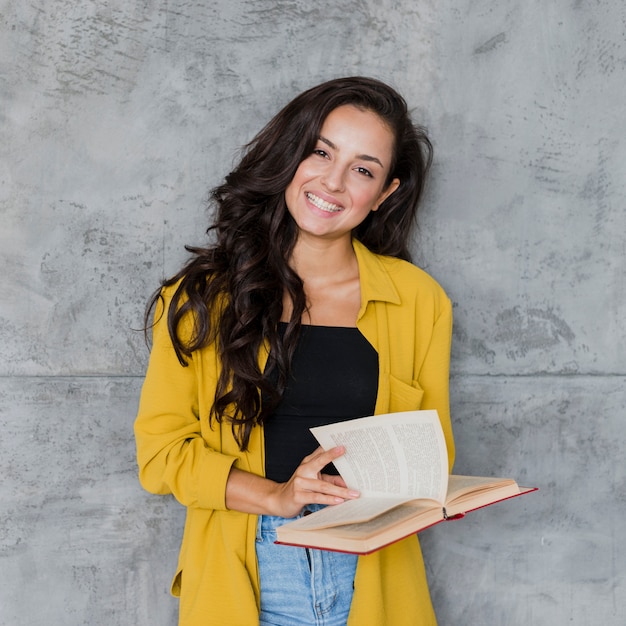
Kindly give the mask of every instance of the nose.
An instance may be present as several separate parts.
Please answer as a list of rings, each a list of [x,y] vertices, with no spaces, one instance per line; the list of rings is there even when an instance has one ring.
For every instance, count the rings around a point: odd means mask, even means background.
[[[343,191],[345,182],[344,177],[345,177],[344,168],[338,162],[330,162],[321,179],[322,184],[330,191],[334,192]]]

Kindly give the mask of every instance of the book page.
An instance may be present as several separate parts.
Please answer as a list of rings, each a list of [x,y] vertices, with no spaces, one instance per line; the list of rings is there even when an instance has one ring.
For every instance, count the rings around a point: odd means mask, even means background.
[[[514,479],[506,478],[484,477],[453,475],[449,477],[449,484],[446,505],[449,513],[463,512],[486,505],[511,496],[520,494],[520,489]]]
[[[409,501],[393,508],[374,518],[363,523],[342,525],[333,529],[333,534],[338,537],[371,537],[394,528],[398,524],[411,520],[424,519],[427,524],[439,521],[441,514],[441,508],[432,508],[421,501]]]
[[[509,478],[483,477],[458,475],[452,475],[449,479],[449,485],[448,489],[447,500],[450,501],[461,496],[472,492],[477,493],[483,489],[487,490],[501,486],[517,484],[514,480]]]
[[[325,528],[334,528],[333,534],[338,537],[347,534],[372,535],[408,518],[414,517],[418,514],[435,510],[440,513],[441,509],[434,502],[395,500],[391,498],[367,498],[358,500],[350,500],[341,505],[331,506],[286,524],[289,530],[321,530]],[[374,506],[368,508],[367,503],[372,501]],[[367,511],[367,516],[360,515]]]
[[[360,491],[362,497],[384,497],[427,498],[443,503],[447,492],[448,470],[447,452],[442,428],[436,410],[403,412],[373,416],[346,421],[310,429],[323,448],[328,449],[338,445],[344,445],[347,452],[333,463],[349,487]]]
[[[398,498],[388,497],[380,498],[372,497],[345,501],[344,503],[337,505],[330,505],[311,514],[300,518],[287,524],[291,529],[304,530],[313,530],[357,523],[368,522],[385,512],[407,502],[407,498],[397,497]],[[431,506],[436,504],[431,502]]]

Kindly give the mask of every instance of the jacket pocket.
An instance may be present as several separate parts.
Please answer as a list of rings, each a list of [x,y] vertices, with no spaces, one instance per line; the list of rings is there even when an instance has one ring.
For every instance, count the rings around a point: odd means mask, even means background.
[[[424,393],[423,389],[414,381],[410,384],[404,382],[390,374],[389,377],[390,392],[389,405],[389,412],[393,413],[398,412],[415,410],[419,410],[421,406]]]

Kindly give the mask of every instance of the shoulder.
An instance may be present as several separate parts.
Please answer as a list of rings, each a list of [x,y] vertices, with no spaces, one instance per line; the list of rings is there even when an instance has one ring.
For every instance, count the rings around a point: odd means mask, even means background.
[[[159,295],[162,303],[165,307],[167,309],[176,295],[176,296],[181,298],[183,302],[187,300],[187,296],[183,284],[183,278],[180,278],[174,282],[167,282],[161,287]]]
[[[392,280],[399,285],[413,286],[429,290],[434,292],[445,293],[443,288],[432,276],[422,269],[410,262],[396,258],[377,255],[382,265]]]
[[[395,286],[400,296],[401,301],[397,311],[400,316],[415,315],[418,310],[423,315],[432,316],[432,320],[452,318],[452,303],[442,286],[429,274],[420,268],[407,261],[388,257],[382,257],[382,262]]]
[[[188,299],[185,292],[181,287],[182,279],[176,281],[163,284],[156,293],[153,299],[154,307],[154,317],[156,323],[168,318],[172,304],[177,311]]]
[[[207,279],[203,277],[199,278],[194,276],[185,275],[177,279],[165,282],[161,288],[159,294],[159,299],[164,309],[169,312],[170,307],[174,305],[176,312],[185,307],[186,313],[193,312],[198,313],[199,308],[209,310],[209,305],[203,300],[203,285]],[[212,310],[220,313],[227,299],[222,295],[218,294],[213,300]]]
[[[154,325],[155,331],[161,329],[163,333],[173,334],[171,340],[175,339],[183,345],[195,345],[198,341],[202,344],[207,343],[210,336],[210,331],[217,322],[219,315],[215,313],[220,304],[219,302],[215,303],[211,312],[193,284],[192,284],[183,277],[174,281],[166,282],[160,289],[155,299],[154,314]]]
[[[419,299],[422,303],[426,300],[430,300],[442,307],[448,306],[449,300],[445,291],[435,278],[422,269],[411,263],[401,259],[375,254],[356,241],[355,250],[359,259],[362,283],[367,284],[367,288],[380,294],[386,295],[385,299],[393,302],[394,298],[390,294],[395,291],[398,300],[403,302],[412,301]]]

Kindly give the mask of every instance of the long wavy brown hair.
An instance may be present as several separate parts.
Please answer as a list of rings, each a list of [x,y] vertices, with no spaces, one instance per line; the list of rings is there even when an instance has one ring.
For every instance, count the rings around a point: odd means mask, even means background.
[[[399,178],[400,186],[354,230],[353,235],[374,253],[410,260],[408,242],[432,157],[432,146],[423,128],[412,124],[405,100],[392,88],[378,80],[362,77],[347,77],[329,81],[305,91],[284,107],[246,147],[240,163],[211,194],[211,203],[215,209],[214,221],[207,230],[214,242],[206,247],[186,247],[192,257],[174,277],[163,281],[162,286],[177,285],[167,313],[167,324],[176,354],[184,367],[194,351],[215,342],[221,364],[210,420],[231,422],[234,435],[242,451],[247,448],[252,428],[266,419],[277,406],[287,383],[290,365],[307,303],[302,281],[288,263],[296,241],[297,229],[286,207],[284,193],[299,165],[314,149],[324,121],[330,112],[342,105],[351,105],[377,114],[394,133],[394,151],[387,184],[394,178]],[[293,311],[283,336],[278,329],[285,292],[293,302]],[[154,306],[161,297],[160,290],[153,295],[146,309],[145,324],[148,329]],[[191,336],[181,336],[181,321],[190,314],[193,320]],[[269,359],[264,372],[259,365],[259,352],[265,344],[269,349]]]

